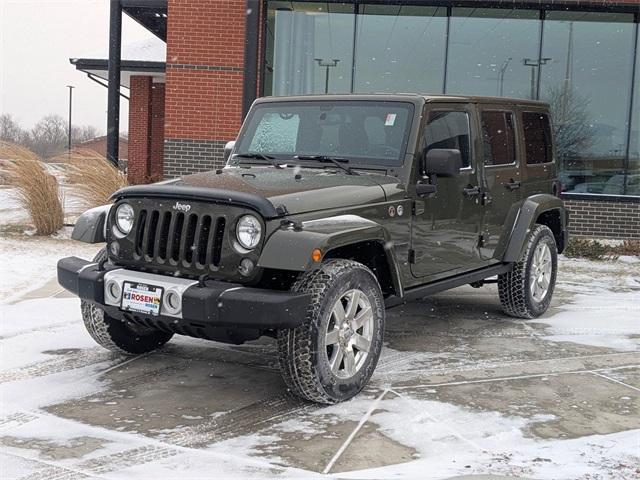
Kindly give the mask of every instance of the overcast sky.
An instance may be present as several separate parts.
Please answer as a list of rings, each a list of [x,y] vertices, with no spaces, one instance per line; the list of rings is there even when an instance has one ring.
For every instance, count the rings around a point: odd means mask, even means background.
[[[102,133],[106,132],[107,89],[93,82],[69,63],[69,57],[108,57],[109,0],[0,0],[0,113],[10,113],[25,128],[30,128],[43,116],[52,113],[68,117],[68,90],[65,85],[74,85],[73,124],[78,125],[95,125]],[[151,38],[152,34],[123,14],[123,44]],[[127,131],[128,102],[123,99],[121,103],[121,131]]]

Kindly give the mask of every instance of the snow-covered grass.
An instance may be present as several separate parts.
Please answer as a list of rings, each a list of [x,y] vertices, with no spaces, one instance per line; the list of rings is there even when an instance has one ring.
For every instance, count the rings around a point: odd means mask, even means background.
[[[0,302],[6,302],[14,300],[28,291],[36,289],[55,278],[57,261],[61,258],[67,256],[76,256],[91,260],[101,246],[86,244],[74,241],[69,238],[69,228],[56,237],[38,237],[19,234],[3,236],[0,240]]]

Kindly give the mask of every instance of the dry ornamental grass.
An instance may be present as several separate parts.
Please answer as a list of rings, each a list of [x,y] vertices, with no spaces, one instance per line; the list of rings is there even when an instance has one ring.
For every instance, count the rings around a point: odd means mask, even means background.
[[[9,184],[16,188],[18,199],[22,207],[28,211],[38,235],[51,235],[61,229],[64,223],[63,203],[57,179],[48,173],[44,165],[34,153],[25,148],[5,142],[0,142],[0,157],[3,161],[3,167]]]
[[[86,208],[90,208],[110,203],[110,197],[114,192],[127,185],[126,176],[116,168],[103,156],[92,150],[84,149],[75,149],[69,154],[65,153],[55,157],[52,161],[67,164],[68,184],[73,185],[75,191],[85,204]]]

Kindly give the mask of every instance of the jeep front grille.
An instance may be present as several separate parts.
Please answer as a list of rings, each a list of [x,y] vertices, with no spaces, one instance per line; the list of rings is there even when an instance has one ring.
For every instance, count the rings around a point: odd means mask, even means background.
[[[226,222],[225,217],[206,214],[188,213],[165,210],[141,209],[138,213],[138,217],[135,228],[134,249],[134,258],[139,261],[143,261],[189,268],[203,271],[216,270],[221,261]]]

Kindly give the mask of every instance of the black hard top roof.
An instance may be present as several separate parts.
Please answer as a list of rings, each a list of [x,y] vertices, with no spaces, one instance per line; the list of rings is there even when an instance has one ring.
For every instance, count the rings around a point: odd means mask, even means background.
[[[545,107],[549,106],[545,102],[523,99],[483,96],[451,95],[412,93],[396,93],[392,94],[382,93],[376,93],[374,94],[338,94],[316,95],[304,95],[269,97],[263,97],[257,100],[256,103],[268,102],[299,101],[329,101],[333,100],[340,101],[387,101],[421,103],[481,103],[507,105],[519,105],[541,107]]]

